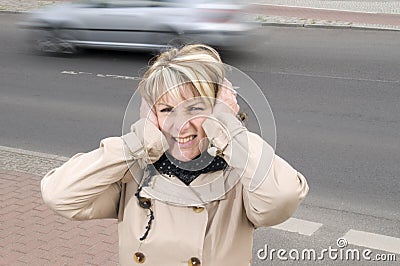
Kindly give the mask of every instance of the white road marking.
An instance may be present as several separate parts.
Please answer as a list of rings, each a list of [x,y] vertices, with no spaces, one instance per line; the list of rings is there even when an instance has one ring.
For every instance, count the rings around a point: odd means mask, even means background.
[[[381,250],[389,252],[396,253],[400,254],[400,238],[397,238],[384,235],[377,234],[361,231],[351,229],[343,236],[349,244],[366,247],[368,248]]]
[[[400,83],[400,80],[390,80],[370,79],[359,78],[345,77],[335,76],[323,75],[319,75],[300,73],[280,72],[272,72],[270,73],[284,75],[289,75],[300,76],[309,77],[328,78],[332,79],[351,80],[363,81],[372,82],[393,83]]]
[[[295,232],[304,235],[310,236],[318,230],[323,224],[304,220],[293,218],[289,218],[288,220],[282,223],[272,227],[272,228],[291,232]]]
[[[117,75],[111,74],[104,74],[98,73],[96,74],[88,72],[74,71],[62,71],[61,74],[76,75],[95,75],[96,77],[109,78],[121,79],[130,80],[139,80],[142,78],[130,76]]]
[[[64,74],[77,75],[79,74],[79,72],[71,71],[62,71],[61,74]]]

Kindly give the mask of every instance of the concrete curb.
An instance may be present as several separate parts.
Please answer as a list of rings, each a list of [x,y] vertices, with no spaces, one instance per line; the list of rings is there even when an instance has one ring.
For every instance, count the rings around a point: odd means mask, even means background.
[[[14,11],[4,10],[0,10],[0,15],[1,13],[10,14],[14,14],[23,13],[21,14],[25,13],[29,13],[26,11]]]
[[[0,170],[6,170],[22,172],[36,175],[41,176],[45,175],[49,171],[60,166],[70,158],[62,156],[31,151],[20,149],[2,146],[0,146]]]
[[[256,21],[260,22],[264,26],[288,26],[328,28],[347,29],[381,30],[385,30],[396,31],[400,30],[400,14],[382,13],[360,11],[356,11],[324,8],[308,7],[302,7],[283,5],[261,4],[253,4],[248,11],[252,13],[256,16]]]
[[[368,26],[346,25],[334,25],[314,24],[292,23],[280,23],[270,22],[263,22],[262,21],[261,26],[286,27],[291,27],[314,28],[335,29],[351,29],[356,30],[387,31],[393,31],[397,32],[400,31],[400,28],[392,28],[378,27]]]
[[[22,149],[8,147],[4,146],[0,146],[0,151],[4,151],[13,153],[26,155],[49,159],[52,160],[62,161],[66,161],[70,158],[67,157],[56,155],[38,152],[31,151]]]

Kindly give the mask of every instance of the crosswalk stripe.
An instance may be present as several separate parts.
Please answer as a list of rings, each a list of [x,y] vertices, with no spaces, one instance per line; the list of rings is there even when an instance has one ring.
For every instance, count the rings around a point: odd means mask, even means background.
[[[348,244],[351,244],[366,247],[373,249],[376,249],[400,254],[400,238],[391,237],[389,236],[372,233],[369,232],[359,231],[351,229],[342,237],[347,240]]]
[[[295,232],[304,235],[310,236],[318,230],[323,224],[294,218],[291,218],[286,221],[282,223],[272,227],[272,228],[291,232]]]

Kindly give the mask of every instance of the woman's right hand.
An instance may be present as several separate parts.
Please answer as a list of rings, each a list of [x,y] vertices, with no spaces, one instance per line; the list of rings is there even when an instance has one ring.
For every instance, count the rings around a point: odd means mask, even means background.
[[[140,114],[140,119],[131,125],[131,132],[123,136],[124,141],[128,148],[127,150],[129,154],[127,158],[132,158],[138,161],[141,168],[143,168],[149,163],[157,161],[168,147],[168,144],[158,125],[158,120],[156,115],[144,98],[141,99]]]
[[[158,128],[159,128],[159,126],[157,116],[153,109],[149,104],[143,97],[141,101],[140,112],[140,118],[145,118],[153,124]]]

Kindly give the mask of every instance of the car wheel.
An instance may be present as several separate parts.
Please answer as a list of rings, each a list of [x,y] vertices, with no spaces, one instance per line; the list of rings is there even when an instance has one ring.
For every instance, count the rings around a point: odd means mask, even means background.
[[[35,34],[34,39],[34,47],[36,51],[46,54],[59,54],[70,55],[74,54],[78,52],[77,46],[70,41],[74,40],[73,35],[67,31],[49,27],[41,30]]]
[[[190,44],[194,42],[186,36],[177,34],[172,36],[168,44],[168,46],[173,47],[180,48],[188,44]]]
[[[45,29],[37,31],[33,37],[33,47],[36,51],[47,54],[54,54],[58,52],[57,38],[54,36],[56,36],[53,29]]]
[[[72,42],[77,39],[75,38],[74,34],[67,30],[62,30],[62,29],[57,31],[58,51],[58,53],[68,55],[70,55],[78,53],[78,47]]]

